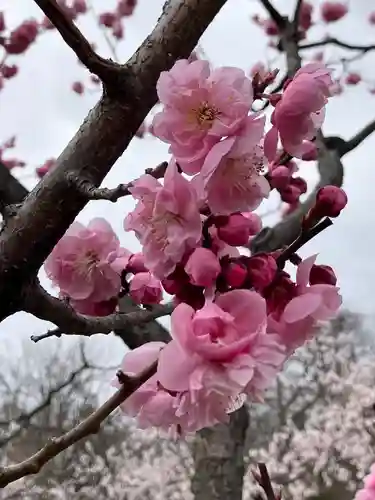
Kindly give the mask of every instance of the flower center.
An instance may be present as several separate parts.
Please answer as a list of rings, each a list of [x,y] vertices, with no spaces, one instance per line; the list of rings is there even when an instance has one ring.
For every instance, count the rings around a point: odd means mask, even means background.
[[[96,252],[92,250],[87,250],[89,251],[84,252],[76,262],[76,266],[75,266],[78,273],[84,275],[91,271],[97,265],[100,260]]]
[[[181,224],[181,220],[179,216],[167,211],[162,214],[154,215],[150,222],[150,232],[155,243],[164,250],[168,244],[168,231],[169,227],[173,224]]]
[[[212,125],[213,121],[220,115],[220,111],[216,107],[211,105],[207,102],[203,102],[198,108],[191,109],[193,117],[201,128],[205,129],[209,129]]]

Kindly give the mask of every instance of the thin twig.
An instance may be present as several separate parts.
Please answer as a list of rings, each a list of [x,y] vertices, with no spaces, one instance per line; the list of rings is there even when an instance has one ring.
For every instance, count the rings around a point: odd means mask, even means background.
[[[354,50],[359,51],[366,53],[370,51],[375,50],[375,44],[366,45],[362,45],[350,44],[333,37],[328,37],[324,39],[316,42],[313,42],[299,45],[299,49],[303,50],[304,49],[309,49],[329,45],[333,45],[350,50]]]
[[[117,77],[121,71],[121,66],[96,54],[91,45],[67,15],[64,9],[54,0],[33,0],[40,8],[59,32],[66,43],[75,53],[80,61],[93,73],[99,77],[103,82],[107,83],[113,81],[114,76]]]
[[[68,175],[68,179],[78,192],[89,200],[105,200],[113,202],[117,202],[119,198],[126,196],[131,194],[129,188],[133,186],[134,181],[126,184],[121,184],[114,188],[97,188],[90,182],[85,179]],[[146,169],[145,173],[157,179],[164,177],[165,172],[169,163],[165,161],[161,163],[155,168]]]
[[[116,49],[114,44],[109,37],[105,27],[104,27],[98,22],[97,23],[99,28],[105,40],[112,55],[113,59],[116,63],[119,63],[119,59],[117,54]],[[94,7],[91,1],[90,0],[86,0],[87,6],[88,6],[88,10],[95,18],[98,21],[98,16]]]
[[[295,9],[292,22],[294,34],[297,34],[298,31],[301,9],[303,1],[304,0],[297,0],[296,3]]]
[[[23,477],[38,473],[44,465],[63,451],[79,441],[99,431],[102,422],[147,380],[156,373],[157,365],[156,361],[135,377],[127,377],[124,385],[118,390],[100,407],[74,428],[59,437],[50,439],[44,447],[27,459],[17,464],[0,468],[0,487],[3,488],[9,484]]]
[[[334,223],[327,217],[310,229],[302,229],[300,234],[292,244],[288,246],[276,260],[280,269],[284,268],[286,262],[304,245],[324,230],[331,226]]]
[[[269,14],[272,20],[273,20],[280,30],[284,28],[286,24],[287,20],[286,18],[281,15],[271,2],[270,0],[260,0],[260,1]]]
[[[32,419],[51,404],[51,402],[55,395],[60,393],[64,389],[74,382],[74,381],[84,370],[89,369],[89,365],[84,361],[83,364],[77,369],[71,372],[68,378],[63,382],[49,390],[45,398],[29,412],[21,414],[17,417],[8,422],[8,426],[11,423],[19,426],[19,427],[0,440],[0,448],[5,446],[11,441],[17,438],[29,424]],[[5,422],[1,421],[0,426],[6,426]]]

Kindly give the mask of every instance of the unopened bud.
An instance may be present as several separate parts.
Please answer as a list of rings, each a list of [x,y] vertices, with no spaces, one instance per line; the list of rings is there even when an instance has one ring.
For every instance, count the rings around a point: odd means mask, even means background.
[[[310,285],[323,284],[327,284],[335,286],[337,282],[337,278],[334,271],[330,266],[324,265],[313,265],[311,269],[309,279]]]

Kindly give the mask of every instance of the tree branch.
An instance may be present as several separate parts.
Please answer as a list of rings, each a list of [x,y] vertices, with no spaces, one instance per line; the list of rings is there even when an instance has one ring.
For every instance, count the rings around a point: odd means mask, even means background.
[[[0,468],[0,487],[3,488],[9,484],[23,477],[38,473],[44,465],[63,451],[79,441],[99,431],[102,422],[147,380],[156,373],[157,365],[157,361],[135,377],[126,377],[123,381],[123,386],[118,390],[100,407],[74,428],[59,437],[50,439],[44,447],[27,459],[17,464]]]
[[[260,0],[261,3],[267,11],[271,18],[275,23],[281,31],[285,26],[286,24],[286,18],[281,15],[271,2],[270,0]]]
[[[59,32],[66,43],[75,53],[80,61],[94,74],[98,76],[105,83],[113,83],[121,73],[121,66],[111,61],[101,57],[95,53],[91,45],[67,15],[64,8],[57,3],[56,0],[34,0],[35,2],[49,19]]]
[[[295,34],[297,34],[298,31],[300,14],[303,1],[304,0],[296,0],[296,4],[294,13],[293,18],[293,29]]]
[[[253,253],[264,252],[270,252],[282,248],[286,245],[291,245],[293,241],[297,239],[300,233],[301,225],[304,216],[315,203],[316,193],[320,187],[327,185],[335,185],[341,187],[343,180],[343,166],[339,156],[341,156],[336,149],[328,149],[323,134],[319,131],[316,138],[316,143],[318,150],[318,168],[320,176],[320,180],[314,190],[306,200],[293,212],[271,228],[265,228],[251,241],[250,248]],[[299,48],[292,30],[289,23],[281,34],[281,40],[283,48],[286,54],[287,64],[288,76],[292,77],[301,66],[301,58],[299,52]]]
[[[39,269],[55,245],[87,203],[87,198],[72,191],[67,175],[83,178],[98,187],[117,159],[121,156],[151,108],[157,102],[156,83],[161,71],[168,70],[178,57],[188,57],[202,34],[227,0],[169,0],[165,5],[159,21],[154,30],[128,62],[121,70],[121,79],[116,96],[104,95],[85,120],[78,132],[57,160],[55,167],[48,172],[27,198],[15,217],[11,218],[0,235],[0,320],[22,308],[22,295],[25,285],[36,276]]]
[[[360,51],[366,53],[370,51],[375,50],[375,44],[365,45],[360,45],[350,44],[333,37],[328,37],[324,39],[316,42],[313,42],[299,45],[299,49],[303,50],[308,49],[320,47],[328,45],[333,45],[350,50]]]
[[[127,325],[126,328],[114,329],[114,333],[123,340],[123,341],[130,349],[134,349],[145,343],[153,341],[168,342],[171,338],[169,331],[157,321],[152,321],[145,323],[135,323]],[[119,300],[119,307],[120,313],[125,314],[133,313],[137,311],[142,311],[142,309],[132,301],[130,296],[126,295]]]
[[[0,161],[0,198],[2,202],[6,205],[12,205],[21,203],[28,194],[28,190],[14,177],[6,166]]]
[[[109,334],[115,330],[126,329],[128,325],[136,325],[140,323],[146,323],[163,316],[171,314],[174,308],[172,303],[154,306],[151,310],[140,309],[137,311],[125,314],[117,313],[102,317],[88,316],[77,313],[69,304],[57,298],[50,295],[39,285],[35,285],[30,287],[24,298],[24,310],[34,315],[39,318],[57,324],[58,330],[52,330],[46,335],[42,335],[43,338],[50,337],[55,335],[59,336],[63,333],[67,335],[74,335],[91,336],[95,334]],[[33,340],[38,341],[39,339],[34,337]]]
[[[68,178],[75,189],[83,196],[87,198],[87,200],[105,200],[115,202],[120,198],[131,194],[129,188],[133,186],[134,181],[127,184],[121,184],[114,188],[97,188],[90,182],[84,179],[68,176]],[[163,178],[165,174],[168,165],[167,161],[161,163],[155,168],[146,169],[145,173],[152,176],[156,179]]]
[[[27,427],[32,419],[39,413],[50,405],[53,397],[59,393],[65,388],[69,386],[83,371],[89,368],[89,366],[85,360],[82,365],[77,369],[71,372],[68,378],[63,382],[49,390],[49,391],[45,398],[37,405],[33,409],[26,413],[23,413],[17,417],[11,420],[12,425],[19,425],[18,429],[16,429],[8,435],[0,440],[0,447],[3,447],[16,438],[21,434],[25,427]],[[3,420],[0,425],[3,426],[7,424]]]
[[[341,156],[348,153],[357,147],[368,137],[375,131],[375,120],[374,120],[370,122],[353,136],[352,138],[346,141],[345,140],[345,145],[343,150]]]
[[[259,475],[256,476],[256,480],[257,479],[259,484],[262,488],[263,489],[266,496],[267,500],[278,500],[274,491],[272,485],[268,472],[266,465],[263,463],[259,463],[258,465],[259,471]]]

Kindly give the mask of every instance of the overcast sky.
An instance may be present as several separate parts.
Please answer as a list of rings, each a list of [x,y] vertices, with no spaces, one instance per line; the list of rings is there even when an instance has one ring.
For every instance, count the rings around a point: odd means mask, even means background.
[[[20,65],[20,73],[0,94],[0,141],[17,134],[17,155],[33,167],[44,162],[46,158],[58,156],[76,131],[89,110],[97,101],[99,94],[94,92],[80,97],[71,91],[71,85],[74,80],[89,81],[88,73],[78,64],[75,56],[55,32],[48,32],[40,37],[25,56],[14,58],[14,62]],[[345,173],[345,188],[349,197],[349,205],[335,225],[303,248],[302,255],[319,252],[319,262],[333,266],[337,272],[346,308],[375,315],[375,304],[372,291],[375,280],[375,267],[373,260],[375,213],[373,206],[375,177],[374,162],[375,134],[344,159]],[[264,13],[257,0],[228,0],[227,4],[204,35],[201,45],[214,65],[238,66],[247,71],[257,61],[273,58],[275,54],[267,48],[267,40],[259,29],[248,20],[253,12]],[[324,132],[348,138],[369,121],[375,118],[375,96],[369,95],[366,84],[362,84],[329,102]],[[104,181],[106,186],[114,186],[120,182],[126,182],[140,175],[145,168],[153,166],[167,158],[167,146],[152,138],[144,140],[135,139]],[[135,15],[125,21],[125,40],[116,47],[121,60],[125,62],[153,27],[161,11],[163,0],[140,0]],[[352,0],[351,15],[331,28],[329,32],[351,43],[375,43],[375,28],[368,24],[367,19],[372,2],[368,0]],[[122,231],[123,216],[133,207],[131,198],[124,198],[116,204],[105,202],[93,202],[80,214],[79,219],[86,222],[94,216],[105,216],[117,231],[124,245],[133,250],[138,249],[136,239]],[[6,340],[6,350],[13,349],[18,342],[31,334],[46,331],[46,324],[25,314],[18,314],[0,324],[0,332]],[[42,18],[33,0],[0,0],[8,25],[15,26],[28,17]],[[101,55],[110,56],[104,37],[88,14],[79,24],[88,39],[96,43]],[[112,363],[121,359],[121,349],[112,349],[117,340],[98,339],[90,341],[90,348],[106,352]],[[358,69],[368,82],[375,78],[375,55],[371,55],[351,65],[353,69]],[[295,0],[274,0],[275,6],[285,13],[293,10]],[[303,164],[303,170],[312,186],[317,179],[314,164]],[[319,40],[327,31],[326,27],[319,24],[310,31],[309,40]],[[18,173],[30,189],[35,183],[28,169]],[[109,10],[116,3],[112,0],[97,0],[93,3],[100,12],[104,3]],[[331,60],[343,53],[334,48],[329,52]],[[48,341],[52,345],[56,345],[56,341]],[[267,208],[262,206],[260,213]]]

